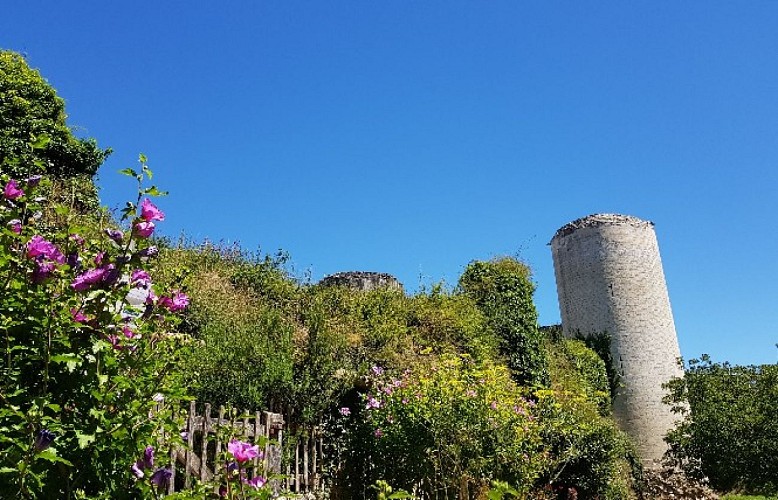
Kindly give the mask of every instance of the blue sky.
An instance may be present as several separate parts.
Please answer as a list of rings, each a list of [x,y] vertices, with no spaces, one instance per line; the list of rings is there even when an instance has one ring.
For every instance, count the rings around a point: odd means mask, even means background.
[[[131,195],[133,184],[115,171],[134,164],[140,151],[148,156],[158,184],[172,193],[158,202],[168,215],[162,234],[241,243],[246,249],[287,250],[299,275],[310,272],[314,280],[345,269],[380,271],[396,275],[410,290],[442,280],[453,285],[469,260],[517,254],[532,266],[538,287],[536,297],[542,325],[560,321],[549,242],[557,227],[596,211],[624,213],[655,221],[683,356],[690,359],[704,353],[739,364],[774,363],[778,358],[778,70],[778,2],[417,2],[403,1],[305,2],[160,2],[140,7],[137,2],[5,2],[0,23],[0,47],[23,52],[67,101],[69,123],[115,151],[100,173],[103,200],[114,207]]]

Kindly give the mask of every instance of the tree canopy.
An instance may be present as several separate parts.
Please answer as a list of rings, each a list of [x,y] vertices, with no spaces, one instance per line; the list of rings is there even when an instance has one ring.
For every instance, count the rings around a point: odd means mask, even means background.
[[[45,173],[56,178],[70,178],[80,176],[92,177],[111,151],[99,148],[95,140],[76,137],[66,123],[65,102],[37,70],[30,68],[23,56],[15,52],[1,50],[0,55],[0,166],[3,172],[18,178],[37,173]],[[38,143],[34,149],[32,143]]]

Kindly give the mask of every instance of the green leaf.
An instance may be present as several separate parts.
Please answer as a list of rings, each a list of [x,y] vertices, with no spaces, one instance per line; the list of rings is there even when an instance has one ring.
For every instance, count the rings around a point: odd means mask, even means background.
[[[144,162],[144,164],[142,168],[148,179],[151,180],[153,177],[153,173]]]
[[[125,175],[132,177],[136,177],[139,175],[138,174],[134,169],[130,168],[127,168],[120,170],[119,173]]]
[[[61,457],[56,454],[56,449],[50,448],[37,454],[36,457],[38,459],[42,459],[54,463],[62,463],[69,466],[74,466],[71,462]]]
[[[95,441],[95,435],[91,434],[83,434],[77,431],[76,430],[76,435],[79,444],[79,448],[83,449],[87,447],[91,443]]]
[[[36,136],[35,140],[31,144],[32,149],[42,149],[46,147],[51,141],[50,137],[44,134]]]
[[[147,157],[142,153],[140,153],[139,156],[139,163],[143,164],[147,163]]]
[[[147,194],[151,196],[165,196],[169,193],[167,191],[163,191],[159,190],[156,186],[152,186],[144,190],[144,194]]]
[[[16,473],[18,470],[14,468],[8,467],[0,467],[0,474]]]

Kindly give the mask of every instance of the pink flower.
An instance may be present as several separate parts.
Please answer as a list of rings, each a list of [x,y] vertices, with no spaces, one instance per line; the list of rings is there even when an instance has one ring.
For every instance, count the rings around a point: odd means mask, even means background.
[[[9,200],[15,200],[19,198],[24,195],[24,191],[19,188],[15,180],[9,180],[4,189],[4,197]]]
[[[78,246],[83,246],[85,242],[84,238],[77,234],[71,234],[69,237],[70,240],[75,242]]]
[[[94,268],[96,269],[91,269],[77,276],[70,285],[73,290],[78,291],[84,291],[89,289],[103,280],[109,268]]]
[[[88,322],[88,318],[84,315],[82,311],[74,308],[70,310],[73,320],[78,323],[84,324]]]
[[[255,458],[262,458],[262,454],[257,445],[252,446],[250,443],[248,443],[233,439],[228,445],[228,452],[233,455],[233,456],[237,462],[242,463]]]
[[[135,286],[143,287],[144,288],[148,286],[151,281],[150,275],[144,270],[140,269],[137,269],[132,272],[131,277],[131,283]]]
[[[498,406],[496,401],[493,401],[490,406],[491,408],[491,409],[495,410],[499,407]]]
[[[474,397],[476,396],[476,392],[473,390],[472,389],[468,389],[465,394],[469,397]]]
[[[140,335],[135,332],[130,328],[127,326],[122,327],[122,332],[127,339],[136,339],[141,337]]]
[[[339,409],[339,413],[343,416],[348,416],[352,413],[351,412],[350,408],[346,407],[342,407]]]
[[[384,433],[383,432],[380,428],[378,428],[374,431],[374,435],[376,438],[380,438],[382,437]]]
[[[262,476],[255,476],[255,477],[249,480],[244,479],[243,482],[248,485],[254,488],[254,489],[258,489],[262,487],[266,484],[267,480]]]
[[[377,365],[376,365],[371,368],[372,373],[376,376],[380,376],[384,373],[384,369],[381,367]]]
[[[133,231],[135,235],[141,238],[145,238],[149,237],[153,233],[155,226],[153,222],[143,220],[135,223],[133,227]]]
[[[18,219],[14,219],[10,221],[9,220],[8,225],[11,231],[17,234],[21,234],[22,228],[21,221]]]
[[[54,244],[46,240],[42,237],[35,234],[27,244],[27,257],[30,258],[44,257],[60,264],[65,262],[65,257]]]
[[[380,401],[375,398],[371,396],[369,396],[367,401],[366,408],[367,409],[375,409],[380,408],[381,403],[380,402]]]
[[[35,264],[36,266],[32,274],[32,281],[37,284],[41,283],[52,276],[56,268],[55,264],[53,262],[46,260],[38,260]]]
[[[95,265],[100,265],[105,257],[105,252],[101,251],[102,252],[99,252],[95,255],[94,260]]]
[[[141,217],[143,220],[148,222],[153,221],[164,221],[166,215],[160,210],[146,197],[141,204]]]
[[[167,309],[173,312],[177,312],[182,310],[186,308],[189,304],[189,300],[188,296],[183,293],[177,291],[174,292],[172,297],[163,296],[159,298],[158,303],[159,306]]]

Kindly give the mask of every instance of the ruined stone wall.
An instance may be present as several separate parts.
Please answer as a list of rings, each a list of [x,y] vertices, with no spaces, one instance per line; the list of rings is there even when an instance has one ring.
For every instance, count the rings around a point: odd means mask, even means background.
[[[612,336],[611,349],[616,369],[622,380],[614,400],[614,417],[621,427],[632,436],[645,463],[649,465],[660,459],[666,449],[663,437],[674,425],[676,418],[662,401],[664,394],[662,384],[683,372],[677,363],[680,353],[653,223],[628,216],[609,214],[596,214],[575,221],[562,227],[551,241],[563,330],[567,336],[596,334],[606,332]]]
[[[343,286],[358,290],[367,291],[382,288],[398,289],[402,291],[402,285],[396,278],[391,275],[386,273],[353,271],[349,272],[343,272],[330,275],[322,279],[320,283],[326,286]]]

